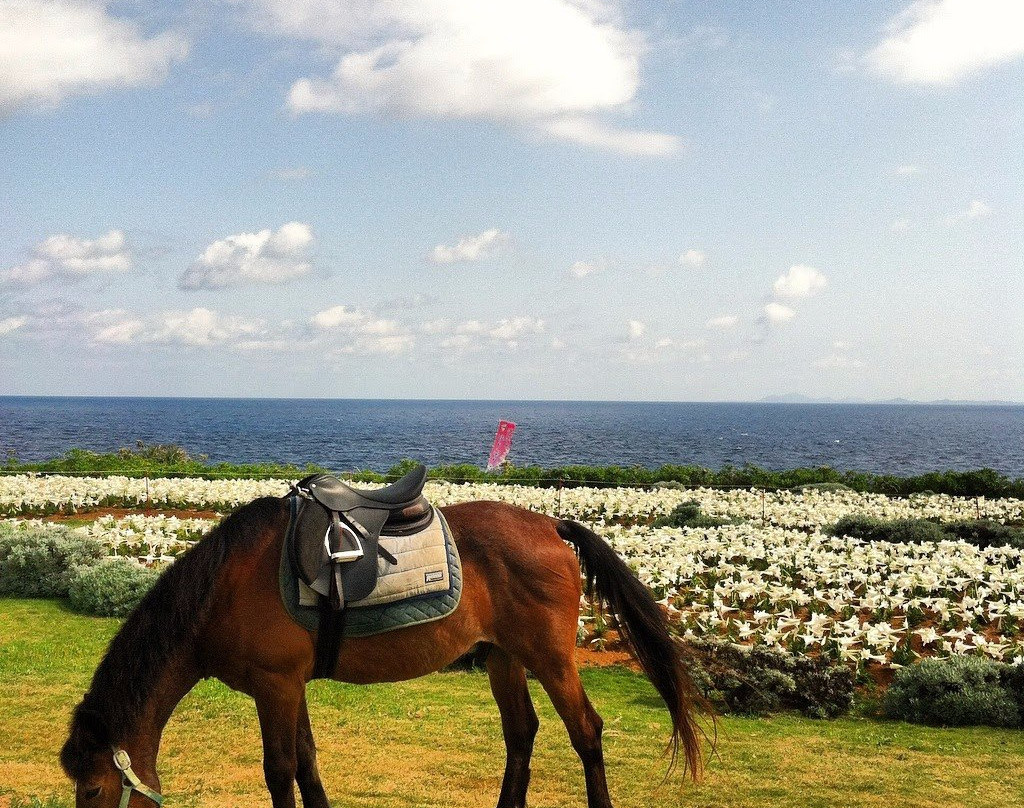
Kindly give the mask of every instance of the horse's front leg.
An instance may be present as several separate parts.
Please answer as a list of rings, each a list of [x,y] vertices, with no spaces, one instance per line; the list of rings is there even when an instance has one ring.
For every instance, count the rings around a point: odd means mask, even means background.
[[[305,695],[304,694],[299,707],[296,735],[297,768],[296,777],[304,808],[331,808],[322,784],[317,766],[316,749],[311,727]]]
[[[262,735],[264,754],[264,773],[274,808],[296,808],[295,784],[298,765],[297,736],[298,721],[304,697],[304,682],[291,677],[277,675],[269,676],[260,679],[253,689]]]

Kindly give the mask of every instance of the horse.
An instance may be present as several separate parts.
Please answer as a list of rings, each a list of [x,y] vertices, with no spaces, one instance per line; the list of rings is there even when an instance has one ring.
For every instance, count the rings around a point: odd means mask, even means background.
[[[574,657],[582,592],[605,604],[647,677],[663,699],[671,717],[669,773],[681,750],[685,770],[696,779],[702,764],[702,700],[688,672],[685,655],[654,598],[609,544],[585,526],[498,502],[477,501],[442,507],[463,565],[463,589],[458,608],[439,620],[372,636],[344,639],[329,678],[359,684],[402,681],[440,670],[475,648],[485,650],[490,687],[499,710],[507,756],[497,808],[524,808],[538,718],[526,684],[529,670],[548,694],[583,765],[588,808],[611,808],[601,742],[602,722],[583,689]],[[236,509],[166,569],[112,639],[84,697],[73,711],[68,738],[60,754],[61,765],[75,786],[75,808],[149,808],[162,802],[156,764],[162,731],[179,701],[202,679],[212,677],[254,698],[262,736],[264,776],[274,808],[294,808],[296,783],[304,808],[330,808],[319,772],[304,690],[313,675],[317,632],[302,628],[289,617],[279,593],[278,571],[289,514],[288,497],[262,497]]]

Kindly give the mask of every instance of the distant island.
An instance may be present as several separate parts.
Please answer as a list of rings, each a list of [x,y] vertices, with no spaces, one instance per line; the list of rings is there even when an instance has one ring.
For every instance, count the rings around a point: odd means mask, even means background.
[[[1024,402],[1019,402],[1000,400],[963,400],[943,399],[926,401],[901,398],[881,399],[845,398],[819,398],[795,394],[765,396],[758,403],[809,404],[864,404],[898,406],[1023,406]]]

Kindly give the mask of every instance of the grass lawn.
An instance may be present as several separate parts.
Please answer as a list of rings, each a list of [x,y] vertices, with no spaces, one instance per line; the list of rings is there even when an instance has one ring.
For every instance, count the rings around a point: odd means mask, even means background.
[[[1024,733],[989,729],[942,730],[864,719],[816,721],[788,715],[767,719],[721,718],[717,758],[710,763],[705,779],[697,786],[678,776],[662,784],[666,763],[660,756],[668,731],[667,714],[647,680],[628,670],[614,668],[585,670],[586,689],[605,720],[605,748],[611,792],[619,808],[661,808],[761,806],[947,808],[1024,805]],[[319,682],[309,686],[310,706],[324,780],[335,804],[362,808],[410,808],[414,806],[493,806],[498,795],[504,755],[498,715],[484,674],[448,672],[401,684],[361,687]],[[54,601],[0,600],[0,806],[44,804],[51,808],[73,805],[72,790],[56,759],[71,714],[119,621],[74,615]],[[203,682],[180,705],[165,734],[160,768],[168,806],[250,806],[270,804],[262,779],[259,733],[252,701],[215,682]],[[542,723],[534,757],[531,807],[585,805],[581,768],[544,693],[532,683]]]

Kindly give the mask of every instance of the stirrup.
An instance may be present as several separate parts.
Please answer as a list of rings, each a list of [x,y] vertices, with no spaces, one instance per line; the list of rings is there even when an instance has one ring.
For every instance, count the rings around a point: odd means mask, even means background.
[[[335,552],[330,552],[330,560],[335,563],[339,563],[352,562],[361,559],[365,554],[362,543],[358,535],[342,522],[339,529],[348,539],[356,545],[354,549],[339,550]],[[325,537],[325,541],[328,547],[330,547],[330,541],[331,531],[334,525],[328,527]]]

